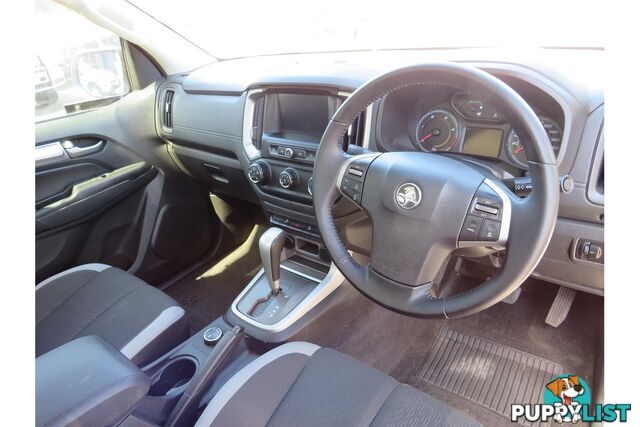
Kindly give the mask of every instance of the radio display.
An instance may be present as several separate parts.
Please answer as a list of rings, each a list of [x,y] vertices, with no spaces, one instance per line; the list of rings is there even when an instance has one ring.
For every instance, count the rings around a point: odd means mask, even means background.
[[[499,153],[502,139],[503,131],[499,129],[469,127],[466,129],[463,148],[463,153],[469,154],[480,155],[490,157],[497,157]]]
[[[265,115],[265,129],[267,133],[287,139],[292,139],[318,143],[337,107],[336,98],[328,95],[310,94],[277,93],[270,97]]]
[[[282,93],[278,94],[281,117],[281,129],[283,133],[291,133],[321,137],[325,130],[330,119],[329,112],[329,96],[318,95],[286,94]]]

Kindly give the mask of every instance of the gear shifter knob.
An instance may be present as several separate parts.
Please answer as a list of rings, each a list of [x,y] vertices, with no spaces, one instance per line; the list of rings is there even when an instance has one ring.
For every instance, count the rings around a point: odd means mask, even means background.
[[[273,295],[276,295],[280,290],[280,265],[281,255],[286,239],[286,234],[282,229],[275,227],[271,227],[260,237],[259,244],[259,249],[265,276],[271,289]]]

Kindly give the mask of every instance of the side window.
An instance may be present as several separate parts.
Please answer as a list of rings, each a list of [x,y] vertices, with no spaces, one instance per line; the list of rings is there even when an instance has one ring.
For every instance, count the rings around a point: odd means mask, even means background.
[[[36,0],[36,46],[34,58],[35,74],[35,110],[36,122],[61,116],[70,113],[97,107],[110,103],[129,92],[130,88],[123,64],[120,40],[116,35],[98,26],[75,12],[49,0]]]

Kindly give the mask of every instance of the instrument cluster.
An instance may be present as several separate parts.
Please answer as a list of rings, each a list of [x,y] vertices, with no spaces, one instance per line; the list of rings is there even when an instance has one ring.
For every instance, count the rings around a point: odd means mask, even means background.
[[[472,94],[464,92],[455,92],[449,99],[418,112],[416,116],[417,120],[411,129],[409,137],[414,148],[421,151],[430,152],[436,151],[455,152],[501,159],[523,170],[528,169],[526,152],[521,140],[503,113],[488,102]],[[548,113],[534,108],[545,130],[556,155],[560,152],[563,136],[563,128],[560,120]]]

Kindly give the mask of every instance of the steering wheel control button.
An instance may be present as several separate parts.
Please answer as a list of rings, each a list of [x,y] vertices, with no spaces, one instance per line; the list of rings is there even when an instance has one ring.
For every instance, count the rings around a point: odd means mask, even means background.
[[[221,328],[217,327],[213,327],[209,328],[204,332],[203,337],[205,344],[209,346],[213,346],[220,340],[223,335],[223,331]]]
[[[475,210],[497,216],[499,212],[499,209],[491,206],[485,205],[480,203],[476,203],[475,208]]]
[[[349,167],[348,172],[351,175],[358,177],[362,177],[364,173],[363,171],[357,168],[351,167]]]
[[[467,215],[464,222],[459,238],[459,240],[464,241],[477,241],[483,222],[483,218],[472,215]]]
[[[502,219],[502,200],[490,187],[483,183],[478,189],[472,202],[468,213],[485,218],[498,221]]]
[[[365,176],[366,178],[367,171],[372,162],[378,157],[378,154],[365,154],[357,157],[351,160],[341,172],[340,190],[343,195],[358,205],[361,203]]]
[[[501,223],[499,221],[495,221],[487,219],[486,218],[483,222],[478,239],[478,240],[483,241],[497,241],[499,236],[500,232]]]
[[[355,202],[359,204],[361,202],[362,190],[363,183],[359,180],[345,176],[342,181],[341,186],[341,191],[350,199]]]
[[[362,172],[362,177],[365,175],[367,170],[371,163],[376,157],[372,156],[368,156],[366,157],[360,158],[353,161],[349,164],[348,170],[349,172],[353,171],[358,171]],[[356,175],[358,172],[353,172],[352,175]]]

